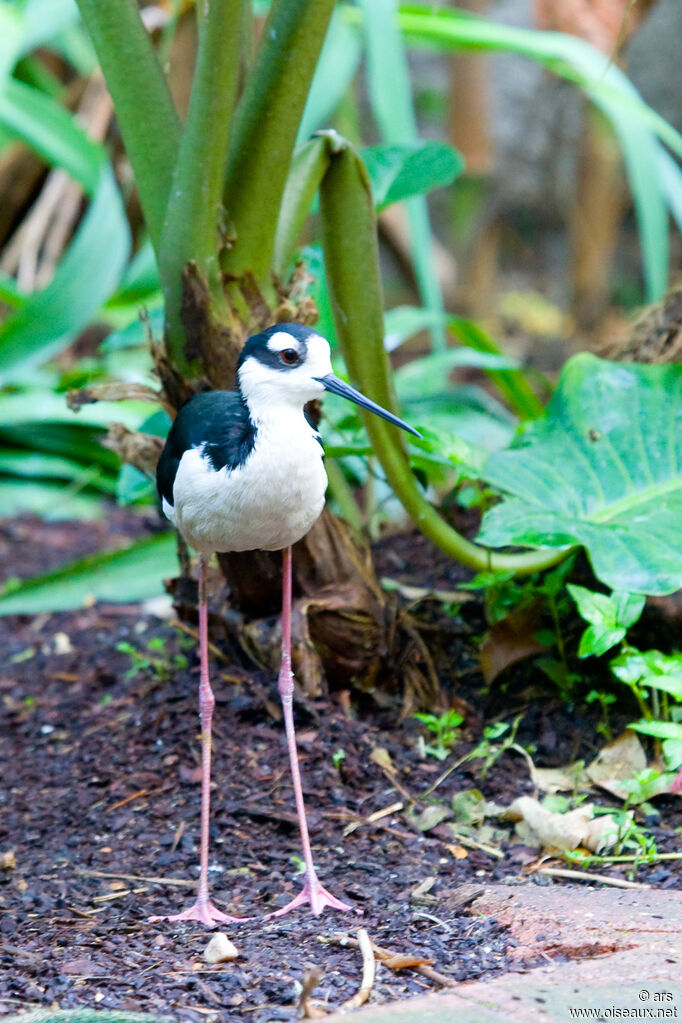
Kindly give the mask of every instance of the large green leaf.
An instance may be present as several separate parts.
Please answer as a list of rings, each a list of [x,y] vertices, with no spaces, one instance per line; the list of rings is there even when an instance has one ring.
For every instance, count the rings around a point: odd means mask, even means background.
[[[505,499],[486,514],[478,540],[488,546],[524,545],[534,547],[585,546],[596,575],[614,590],[666,595],[682,587],[682,365],[650,366],[611,363],[582,353],[567,362],[545,417],[527,426],[511,449],[492,454],[485,467],[485,478],[505,495]]]
[[[175,575],[178,570],[176,539],[173,533],[161,533],[134,543],[125,549],[103,552],[79,560],[47,574],[7,586],[0,593],[0,615],[13,614],[31,614],[43,611],[64,610],[85,605],[94,599],[116,602],[128,602],[145,600],[163,594],[163,577]]]

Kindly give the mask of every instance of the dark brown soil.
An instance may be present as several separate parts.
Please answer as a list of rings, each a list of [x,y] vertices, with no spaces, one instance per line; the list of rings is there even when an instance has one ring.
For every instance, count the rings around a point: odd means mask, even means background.
[[[372,822],[371,815],[427,790],[445,766],[419,756],[415,743],[421,729],[413,719],[400,721],[400,695],[360,707],[342,697],[296,703],[299,746],[314,851],[323,884],[358,909],[353,916],[330,912],[315,920],[306,910],[266,923],[260,918],[299,891],[299,843],[275,681],[228,648],[212,672],[216,699],[212,818],[211,883],[216,901],[230,912],[254,918],[228,928],[241,957],[232,963],[209,967],[201,957],[210,935],[198,925],[148,924],[149,915],[179,910],[189,903],[196,877],[200,789],[198,776],[197,669],[194,646],[181,631],[132,607],[98,605],[75,612],[0,620],[2,734],[0,738],[0,855],[14,851],[0,875],[0,1009],[87,1005],[174,1014],[177,1018],[268,1021],[297,1019],[300,985],[312,968],[321,971],[314,997],[332,1008],[351,996],[360,985],[360,953],[325,940],[364,926],[377,944],[430,959],[435,970],[456,981],[531,967],[508,956],[514,941],[495,920],[468,913],[473,887],[463,899],[461,885],[521,877],[535,854],[522,846],[502,844],[503,859],[455,846],[444,834],[419,832],[399,809]],[[437,611],[424,609],[440,638],[438,664],[445,692],[467,713],[458,757],[478,738],[484,713],[525,711],[526,740],[536,743],[538,763],[559,763],[595,742],[594,729],[556,701],[539,702],[519,693],[483,697],[475,663],[475,639],[484,626],[477,604],[444,636]],[[150,528],[151,522],[118,512],[105,526],[44,526],[29,519],[2,526],[7,575],[25,575]],[[419,537],[382,544],[381,572],[416,583],[455,586],[454,570]],[[472,762],[449,775],[435,795],[446,805],[455,791],[475,787],[502,804],[531,790],[527,769],[517,756],[504,756],[482,783]],[[415,971],[381,968],[372,994],[375,1001],[406,997],[438,985]],[[681,818],[671,799],[655,829],[659,849],[673,848]],[[151,639],[161,640],[156,666],[131,670],[131,657],[116,646],[124,641],[146,653]],[[659,886],[682,887],[678,865],[643,867],[638,876]],[[386,750],[396,771],[393,777],[371,754]]]

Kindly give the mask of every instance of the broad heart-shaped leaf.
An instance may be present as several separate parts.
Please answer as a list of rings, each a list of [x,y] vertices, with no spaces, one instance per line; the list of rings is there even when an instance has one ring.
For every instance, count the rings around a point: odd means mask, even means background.
[[[395,202],[415,195],[424,194],[436,188],[450,184],[463,169],[464,160],[450,145],[436,141],[429,141],[398,145],[378,145],[364,148],[361,153],[370,177],[375,204],[379,211]]]
[[[478,541],[489,546],[585,547],[597,577],[613,589],[643,594],[669,594],[682,587],[682,365],[650,366],[611,363],[583,353],[568,361],[544,418],[529,424],[510,450],[492,453],[485,467],[484,477],[506,497],[485,515]]]

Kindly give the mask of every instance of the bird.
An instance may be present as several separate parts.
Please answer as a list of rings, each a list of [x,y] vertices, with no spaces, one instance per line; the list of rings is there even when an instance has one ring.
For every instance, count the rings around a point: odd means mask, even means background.
[[[289,904],[266,916],[279,916],[307,903],[316,917],[327,907],[342,911],[352,909],[322,886],[315,871],[305,812],[293,717],[294,679],[291,660],[292,545],[305,536],[323,510],[327,482],[321,438],[304,405],[330,391],[419,437],[418,431],[332,374],[330,343],[311,327],[293,323],[278,323],[250,337],[243,346],[236,368],[236,389],[199,392],[181,406],[169,432],[157,466],[157,485],[163,511],[198,557],[199,652],[200,656],[199,709],[202,742],[200,870],[196,900],[186,911],[152,920],[195,921],[209,927],[244,919],[230,916],[216,907],[209,896],[208,875],[212,720],[215,701],[209,677],[206,580],[208,559],[215,553],[259,550],[282,551],[282,626],[281,661],[278,679],[305,870],[303,888]]]

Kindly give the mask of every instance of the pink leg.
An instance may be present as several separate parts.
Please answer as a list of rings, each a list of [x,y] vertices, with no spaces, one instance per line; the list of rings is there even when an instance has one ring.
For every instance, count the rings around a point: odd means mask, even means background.
[[[300,829],[302,848],[306,871],[303,889],[291,902],[281,909],[267,915],[265,919],[282,915],[308,902],[315,917],[327,906],[347,912],[351,907],[333,896],[320,884],[314,867],[305,812],[293,717],[293,674],[291,668],[291,615],[292,593],[292,558],[291,547],[286,547],[283,552],[282,654],[278,685],[282,703],[295,799]]]
[[[231,917],[218,909],[210,902],[208,887],[208,863],[211,757],[211,727],[215,698],[210,685],[208,666],[208,621],[206,587],[207,562],[204,555],[200,555],[198,576],[200,668],[199,702],[202,733],[202,792],[200,858],[200,877],[196,901],[190,908],[176,915],[151,917],[149,922],[170,921],[197,921],[209,927],[222,923],[236,922],[243,918]]]

